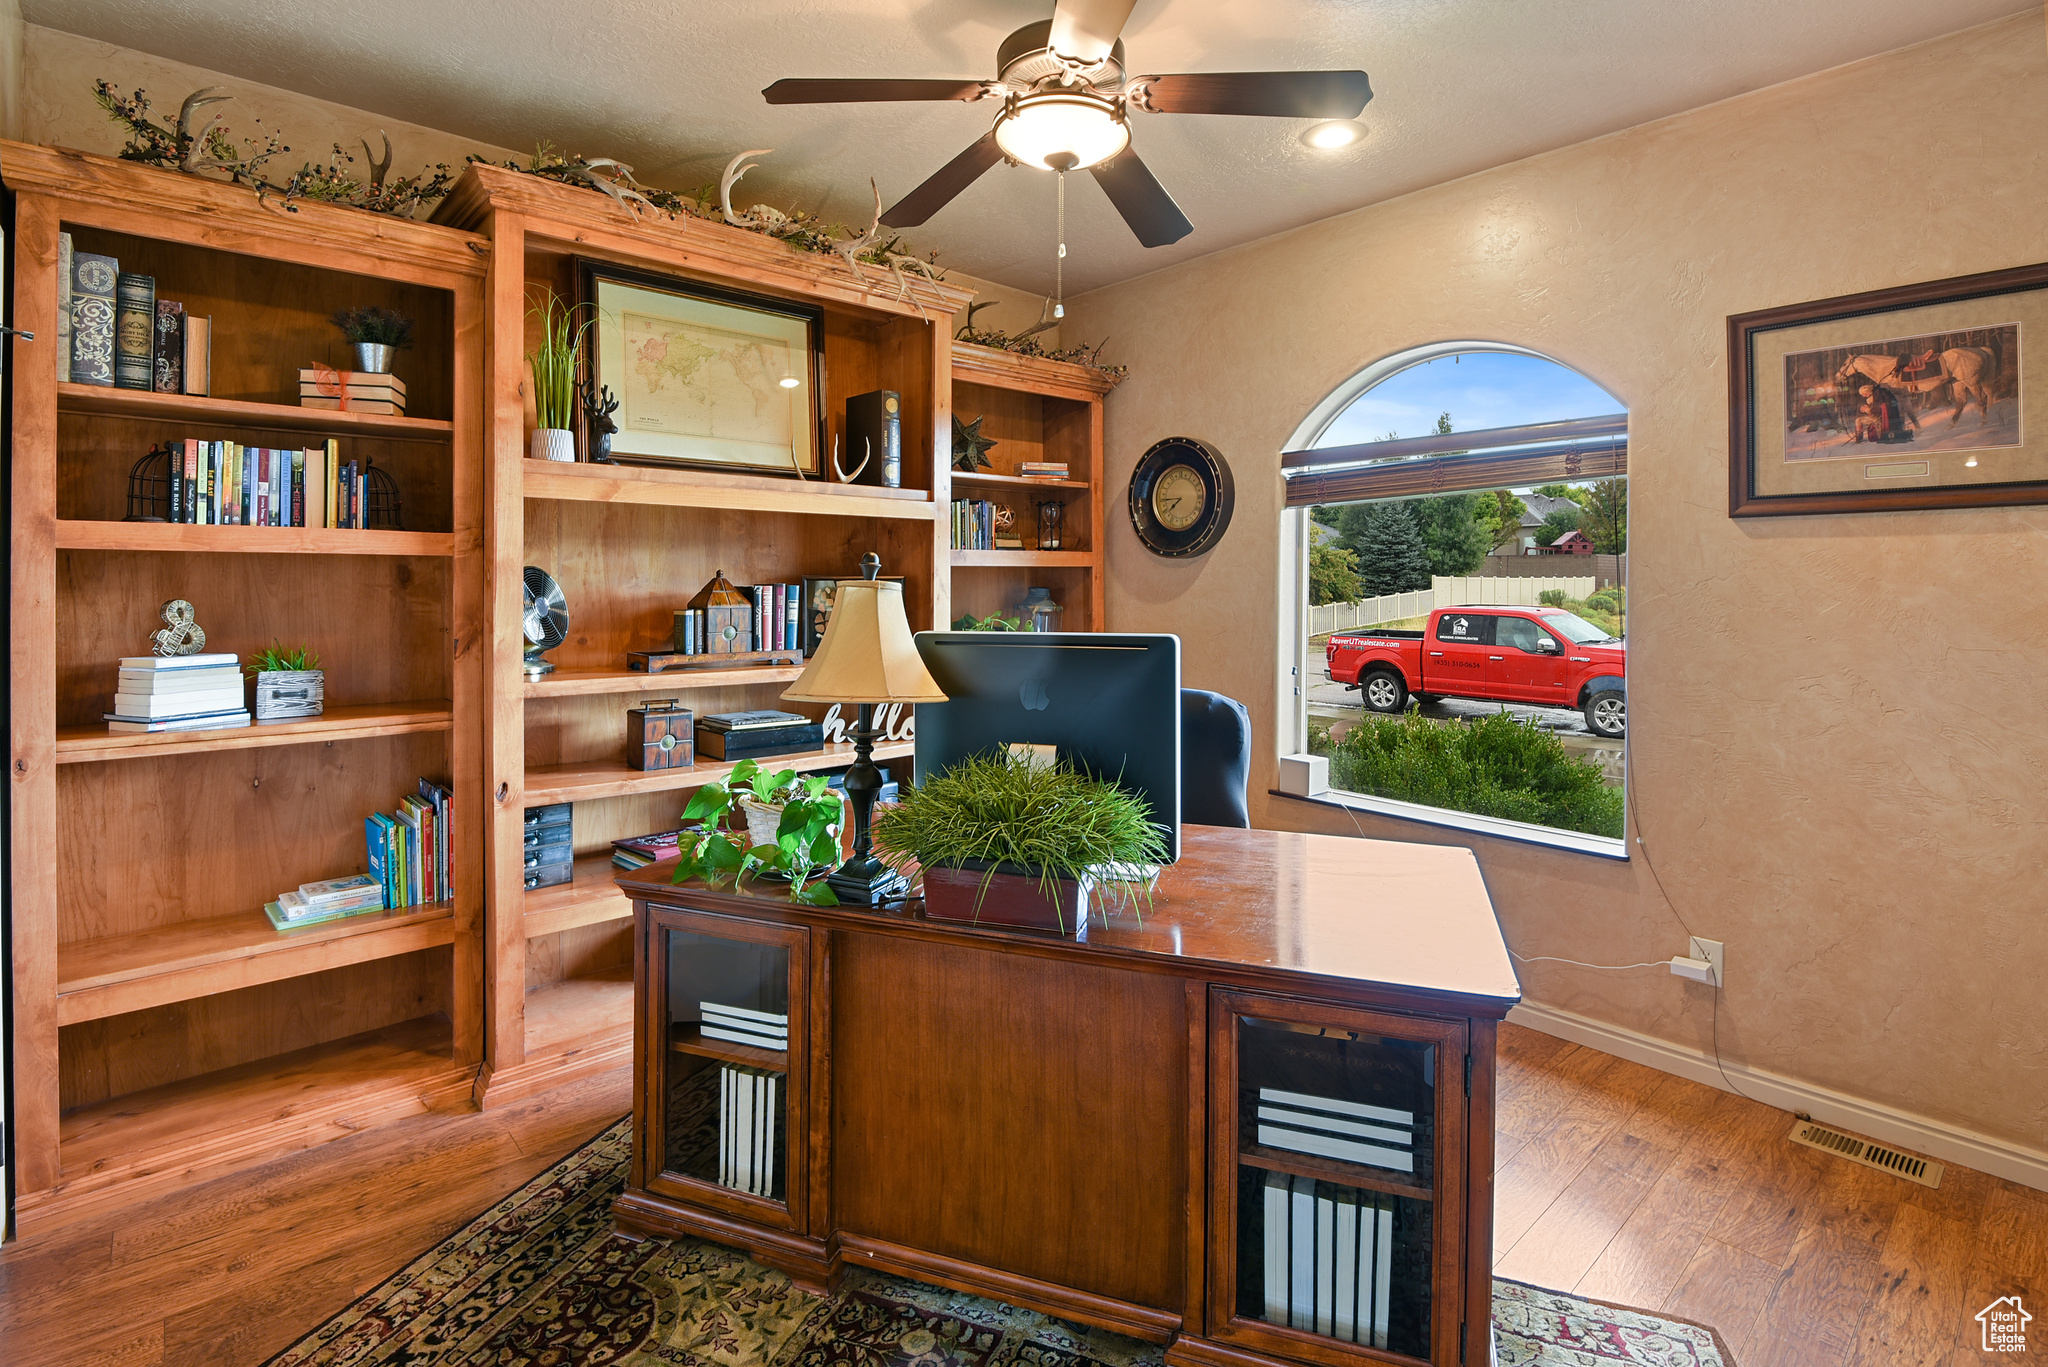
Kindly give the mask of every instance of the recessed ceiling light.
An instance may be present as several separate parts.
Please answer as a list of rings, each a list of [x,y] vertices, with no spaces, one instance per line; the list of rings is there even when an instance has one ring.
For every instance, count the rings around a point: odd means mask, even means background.
[[[1300,140],[1305,145],[1318,150],[1335,150],[1355,144],[1365,136],[1365,128],[1361,123],[1349,120],[1330,120],[1313,125],[1302,133]]]
[[[791,376],[786,376],[778,382],[781,387],[788,389],[793,389],[799,386],[800,381],[797,377]]]

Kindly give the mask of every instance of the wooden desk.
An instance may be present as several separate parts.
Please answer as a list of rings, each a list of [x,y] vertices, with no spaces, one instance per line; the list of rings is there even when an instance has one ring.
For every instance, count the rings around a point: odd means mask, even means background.
[[[1301,834],[1188,827],[1183,860],[1164,871],[1153,907],[1091,929],[1089,943],[927,922],[909,915],[793,907],[769,885],[739,891],[669,884],[666,864],[621,879],[636,914],[636,1145],[632,1175],[615,1213],[626,1232],[695,1235],[740,1248],[812,1288],[827,1288],[849,1261],[1170,1344],[1168,1362],[1231,1367],[1263,1362],[1460,1361],[1461,1337],[1483,1356],[1490,1316],[1494,1032],[1520,992],[1473,855],[1461,849]],[[1266,1233],[1296,1211],[1363,1235],[1350,1267],[1391,1266],[1372,1298],[1386,1350],[1373,1347],[1373,1319],[1355,1289],[1322,1293],[1365,1344],[1286,1324],[1290,1283],[1281,1285],[1276,1325],[1265,1316]],[[1357,1162],[1259,1142],[1261,1101],[1261,1086],[1341,1101],[1409,1156]],[[720,1167],[718,1087],[751,1086],[779,1128],[765,1193]],[[724,1042],[704,1035],[700,999],[788,1015],[787,1052]]]

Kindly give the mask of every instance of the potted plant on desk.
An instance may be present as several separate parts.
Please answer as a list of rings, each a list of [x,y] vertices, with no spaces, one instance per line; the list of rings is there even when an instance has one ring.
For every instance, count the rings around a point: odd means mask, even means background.
[[[1046,765],[1000,754],[968,759],[916,788],[905,788],[898,804],[877,814],[872,835],[888,862],[902,870],[913,862],[922,872],[926,918],[1052,931],[1086,940],[1090,895],[1102,891],[1104,871],[1165,861],[1166,840],[1141,800],[1113,783],[1090,778],[1066,764]],[[1131,896],[1132,883],[1117,881],[1118,896]]]
[[[678,834],[678,860],[672,881],[678,884],[695,879],[714,886],[730,874],[736,883],[749,876],[789,882],[791,902],[815,906],[836,906],[838,899],[822,878],[842,861],[838,834],[843,822],[843,800],[820,775],[799,778],[793,770],[771,775],[750,758],[737,764],[725,781],[706,784],[693,795],[682,816],[687,826]],[[727,831],[726,821],[736,803],[747,813],[749,832]],[[755,823],[755,807],[766,810],[771,799],[777,809],[772,825]]]

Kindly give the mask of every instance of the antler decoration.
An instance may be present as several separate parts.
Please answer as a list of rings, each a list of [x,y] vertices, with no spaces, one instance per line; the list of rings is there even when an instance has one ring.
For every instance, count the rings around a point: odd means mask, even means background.
[[[872,443],[864,437],[865,453],[859,465],[851,472],[845,471],[841,466],[838,453],[838,438],[835,434],[832,458],[833,471],[841,484],[852,484],[865,469],[872,457]]]
[[[177,146],[181,170],[194,174],[209,168],[233,169],[235,164],[204,156],[210,140],[222,116],[222,111],[214,111],[196,135],[191,130],[191,121],[194,113],[203,106],[227,102],[233,97],[220,93],[225,87],[207,87],[193,92],[183,101],[176,128]]]
[[[864,232],[838,243],[832,250],[846,262],[856,279],[865,285],[867,280],[859,259],[862,254],[876,249],[882,242],[882,229],[879,221],[882,210],[882,202],[877,183],[871,177],[871,188],[874,198],[874,215],[870,228]]]
[[[384,156],[380,162],[372,153],[367,139],[362,140],[367,162],[371,171],[371,184],[373,192],[381,192],[393,160],[392,147],[388,132],[380,131],[384,147]]]
[[[735,226],[774,233],[788,223],[788,216],[765,204],[752,205],[745,214],[735,213],[730,200],[730,190],[749,170],[756,169],[757,163],[740,164],[747,158],[772,154],[773,149],[754,149],[738,153],[729,163],[720,180],[720,203],[725,220]]]

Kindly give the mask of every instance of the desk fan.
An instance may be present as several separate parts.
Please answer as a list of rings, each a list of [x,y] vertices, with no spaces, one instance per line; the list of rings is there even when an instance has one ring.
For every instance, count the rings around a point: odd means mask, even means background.
[[[563,593],[551,575],[538,567],[526,566],[523,572],[524,597],[522,627],[527,643],[523,659],[523,671],[526,678],[537,679],[554,670],[556,665],[542,657],[545,652],[563,644],[569,619]]]

